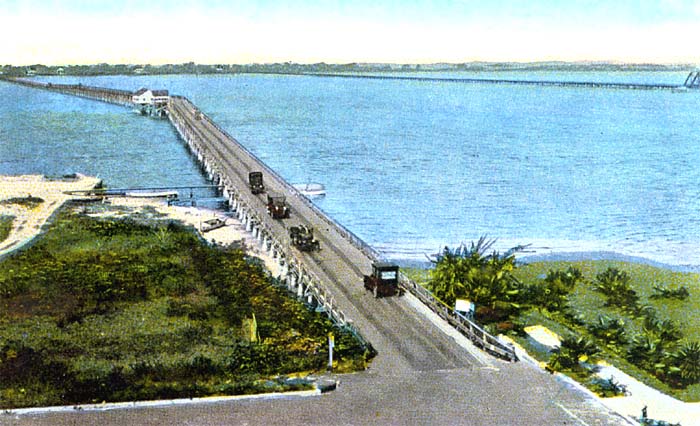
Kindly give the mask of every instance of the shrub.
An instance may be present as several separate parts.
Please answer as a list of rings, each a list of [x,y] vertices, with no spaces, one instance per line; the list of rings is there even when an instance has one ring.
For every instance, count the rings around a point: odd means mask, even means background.
[[[690,295],[689,291],[686,286],[681,286],[677,288],[671,289],[664,285],[658,284],[654,284],[653,288],[654,292],[650,297],[654,299],[665,298],[671,298],[681,300],[687,299]]]

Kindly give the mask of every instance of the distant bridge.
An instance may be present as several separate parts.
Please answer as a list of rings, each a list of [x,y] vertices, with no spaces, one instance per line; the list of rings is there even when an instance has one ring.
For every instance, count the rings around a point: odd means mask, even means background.
[[[483,84],[525,85],[544,86],[567,87],[597,88],[647,90],[664,89],[668,90],[688,88],[700,88],[700,72],[695,71],[690,73],[683,85],[678,84],[642,83],[602,82],[567,81],[532,80],[488,78],[448,78],[432,77],[385,75],[346,74],[326,73],[301,73],[297,75],[323,77],[368,79],[385,80],[403,80],[408,81]]]
[[[700,71],[693,71],[695,72],[690,72],[688,76],[685,81],[684,86],[688,88],[700,89]]]

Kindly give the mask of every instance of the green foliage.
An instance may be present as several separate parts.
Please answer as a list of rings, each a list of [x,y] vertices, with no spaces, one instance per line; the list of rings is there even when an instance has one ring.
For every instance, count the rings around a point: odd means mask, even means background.
[[[674,352],[671,356],[673,366],[677,369],[677,374],[685,386],[700,383],[700,343],[696,341],[684,343],[676,352]]]
[[[615,348],[623,345],[627,343],[627,336],[624,319],[618,318],[614,318],[602,314],[597,316],[597,320],[595,323],[588,325],[588,329],[593,335],[606,342],[607,346]]]
[[[546,276],[542,282],[537,282],[528,286],[526,299],[528,303],[541,309],[543,308],[553,312],[561,311],[566,307],[568,299],[568,295],[573,291],[576,285],[582,278],[582,274],[580,270],[576,268],[570,267],[565,271],[557,270],[549,270]]]
[[[630,285],[630,277],[628,273],[614,268],[608,268],[603,272],[598,274],[596,277],[595,289],[604,294],[607,298],[607,305],[617,307],[629,311],[636,311],[638,307],[639,298],[636,292]]]
[[[613,376],[606,379],[598,377],[592,379],[589,384],[589,388],[598,395],[605,398],[628,395],[627,387],[615,380]]]
[[[31,209],[33,209],[45,201],[42,198],[29,195],[26,197],[18,197],[0,200],[0,205],[15,205],[22,206]]]
[[[584,336],[569,336],[562,339],[560,348],[555,348],[551,357],[547,365],[548,369],[554,371],[581,371],[582,369],[580,362],[586,361],[600,353],[600,349],[589,339]]]
[[[0,242],[5,241],[8,237],[12,228],[12,225],[14,220],[14,216],[4,215],[0,215]]]
[[[271,390],[265,383],[268,376],[324,369],[327,358],[327,335],[332,329],[336,337],[335,359],[344,362],[345,368],[364,368],[365,351],[350,332],[335,329],[326,316],[310,310],[267,280],[264,271],[239,249],[213,247],[201,242],[193,231],[175,223],[143,223],[132,220],[94,219],[63,211],[46,234],[32,246],[5,259],[0,264],[0,408],[162,398],[189,397],[226,393],[251,393]],[[260,340],[252,343],[243,337],[242,321],[255,315]],[[290,388],[285,383],[276,383],[274,390]]]
[[[521,283],[514,277],[515,261],[514,253],[521,248],[517,247],[502,255],[495,251],[491,254],[486,254],[495,241],[486,239],[482,236],[476,244],[472,242],[468,247],[464,244],[453,250],[446,247],[434,262],[435,266],[431,273],[431,279],[428,286],[434,295],[452,307],[457,298],[464,298],[472,301],[478,307],[487,308],[490,312],[497,311],[495,318],[503,317],[499,313],[508,313],[516,308],[521,287]]]
[[[656,332],[647,330],[633,336],[627,351],[627,359],[632,363],[647,371],[654,373],[663,373],[667,365],[663,362],[668,354],[668,350],[672,343],[661,338]]]
[[[664,285],[658,284],[653,285],[654,293],[649,298],[658,299],[664,298],[669,299],[674,299],[683,300],[687,299],[690,295],[689,291],[686,286],[681,286],[677,288],[671,289]]]

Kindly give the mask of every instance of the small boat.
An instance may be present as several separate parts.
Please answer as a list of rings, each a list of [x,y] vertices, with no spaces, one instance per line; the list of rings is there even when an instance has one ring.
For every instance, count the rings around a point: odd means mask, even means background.
[[[210,219],[202,222],[200,226],[200,232],[206,232],[211,231],[222,227],[226,225],[226,219],[220,218],[216,218]]]
[[[303,195],[310,198],[314,198],[321,197],[326,195],[326,191],[324,185],[317,183],[308,183],[304,184],[294,184],[293,187],[299,191]]]
[[[132,191],[130,192],[126,192],[124,195],[128,197],[143,198],[165,198],[170,199],[178,197],[178,191]]]

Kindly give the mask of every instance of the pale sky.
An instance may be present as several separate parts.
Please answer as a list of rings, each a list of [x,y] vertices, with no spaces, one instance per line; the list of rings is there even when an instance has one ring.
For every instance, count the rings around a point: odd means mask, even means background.
[[[295,1],[273,0],[251,1],[227,0],[0,0],[0,64],[26,65],[37,64],[55,65],[108,63],[153,64],[193,62],[211,64],[284,62],[315,63],[381,62],[411,63],[490,61],[605,61],[645,63],[700,63],[700,0],[432,0],[299,0]]]

